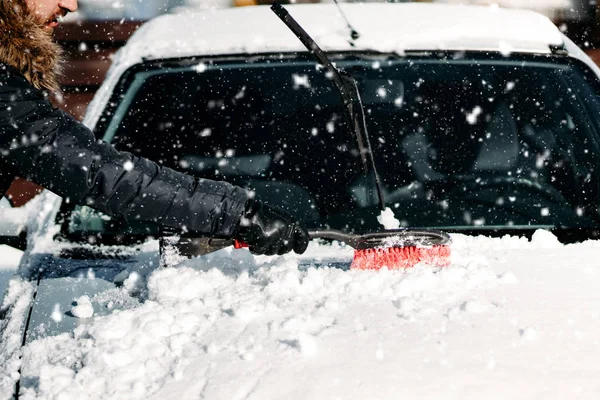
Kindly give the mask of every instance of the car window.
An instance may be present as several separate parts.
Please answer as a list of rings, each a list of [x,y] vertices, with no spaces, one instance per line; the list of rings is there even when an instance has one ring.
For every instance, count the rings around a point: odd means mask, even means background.
[[[475,227],[591,227],[597,225],[598,181],[596,169],[598,153],[598,83],[579,66],[563,60],[467,58],[448,59],[346,58],[336,63],[357,78],[376,163],[382,182],[386,201],[404,226],[464,229]],[[215,62],[177,66],[150,65],[134,73],[118,101],[105,113],[104,138],[123,149],[201,178],[225,180],[252,190],[264,201],[284,208],[311,226],[352,230],[375,229],[378,210],[373,181],[364,174],[356,141],[345,122],[340,98],[328,76],[312,62],[285,59],[246,62]],[[90,222],[99,215],[84,209],[71,219],[71,230],[106,231],[106,217]]]

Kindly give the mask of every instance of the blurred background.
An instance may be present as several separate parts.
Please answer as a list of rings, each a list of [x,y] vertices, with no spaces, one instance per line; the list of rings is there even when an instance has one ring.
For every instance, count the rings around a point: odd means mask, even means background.
[[[102,20],[127,19],[144,20],[168,12],[184,8],[219,8],[256,5],[272,2],[267,0],[113,0],[79,0],[81,10],[71,18],[86,20]],[[543,13],[552,18],[559,18],[580,19],[593,18],[592,12],[597,4],[595,0],[471,0],[412,0],[416,2],[456,3],[471,4],[496,4],[503,7],[515,7],[532,9]],[[312,2],[332,2],[332,0],[319,1],[315,0],[298,0],[291,3]],[[362,2],[383,2],[383,0],[362,0]],[[412,2],[409,0],[398,0],[395,2]],[[345,0],[339,2],[351,2]]]
[[[271,3],[275,0],[79,0],[79,9],[76,13],[70,14],[55,32],[56,39],[65,48],[67,58],[62,83],[63,94],[53,102],[56,106],[62,108],[81,120],[89,103],[102,82],[109,67],[112,54],[124,45],[133,32],[147,20],[162,14],[185,11],[189,9],[208,9],[234,7],[249,7]],[[544,14],[553,20],[561,30],[590,55],[600,65],[600,20],[597,15],[597,0],[411,0],[417,2],[489,5],[496,5],[502,7],[531,9]],[[7,195],[13,206],[22,206],[42,189],[24,180],[16,179]],[[280,3],[330,3],[334,0],[280,0]],[[360,0],[364,2],[385,2],[382,0]],[[409,0],[396,0],[395,2],[412,2]],[[341,3],[355,1],[337,0]]]

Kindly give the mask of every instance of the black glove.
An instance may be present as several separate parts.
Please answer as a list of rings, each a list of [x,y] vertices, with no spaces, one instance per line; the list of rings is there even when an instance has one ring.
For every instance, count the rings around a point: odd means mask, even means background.
[[[250,250],[253,254],[280,255],[287,253],[293,250],[298,254],[302,254],[306,250],[310,238],[304,226],[293,217],[282,210],[273,208],[254,199],[249,199],[246,205],[245,212],[241,220],[235,239],[239,240],[248,245]]]

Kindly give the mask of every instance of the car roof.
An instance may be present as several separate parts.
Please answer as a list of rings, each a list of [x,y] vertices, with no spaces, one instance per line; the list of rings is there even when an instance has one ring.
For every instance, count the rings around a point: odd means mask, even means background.
[[[324,51],[355,51],[393,53],[424,50],[492,51],[504,54],[517,53],[549,54],[554,46],[561,48],[566,44],[570,54],[575,47],[547,17],[530,10],[506,9],[495,6],[485,6],[421,3],[343,3],[341,7],[347,19],[361,37],[350,43],[350,29],[344,17],[335,4],[296,4],[284,6]],[[267,5],[246,7],[196,11],[160,16],[144,24],[113,57],[111,67],[101,87],[88,108],[84,122],[93,129],[113,89],[123,72],[132,66],[148,60],[153,60],[201,56],[305,52],[303,45]],[[593,65],[586,55],[576,56]]]
[[[355,3],[340,5],[350,23],[360,35],[359,39],[350,44],[350,30],[343,16],[334,4],[301,4],[284,6],[290,13],[325,51],[348,51],[357,50],[401,53],[407,50],[454,50],[550,53],[549,46],[559,46],[563,44],[561,33],[547,17],[529,10],[506,9],[495,6],[471,6],[440,4],[408,3]],[[157,59],[196,55],[209,55],[305,51],[304,47],[294,35],[267,6],[256,6],[192,12],[162,16],[148,22],[134,35],[126,46],[129,57],[141,59]]]

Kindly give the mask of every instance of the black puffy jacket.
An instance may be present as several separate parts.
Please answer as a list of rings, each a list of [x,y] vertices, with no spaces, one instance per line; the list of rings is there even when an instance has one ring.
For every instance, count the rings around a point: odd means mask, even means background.
[[[92,132],[63,111],[53,108],[43,92],[35,88],[16,70],[0,63],[0,189],[4,194],[15,176],[19,176],[36,183],[77,204],[85,204],[110,215],[131,220],[154,221],[166,227],[183,228],[211,235],[231,236],[238,227],[248,196],[245,190],[227,183],[196,179],[125,152],[118,152],[109,144],[96,140]]]

